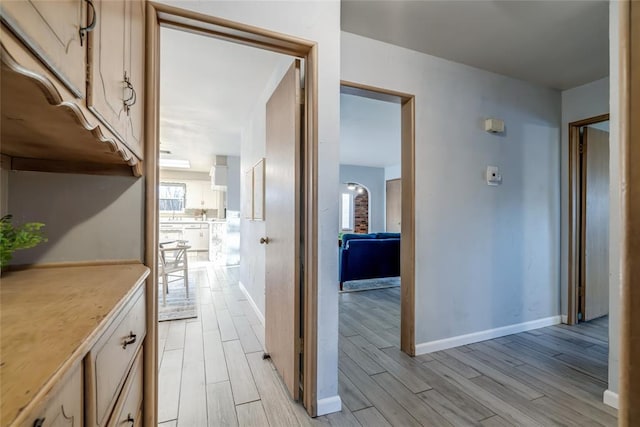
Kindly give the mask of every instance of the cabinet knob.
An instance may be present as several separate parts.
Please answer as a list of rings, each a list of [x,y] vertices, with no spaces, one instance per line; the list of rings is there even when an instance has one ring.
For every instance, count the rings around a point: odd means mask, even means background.
[[[135,424],[135,420],[129,412],[127,419],[126,418],[126,422],[131,423],[131,426],[134,426]]]
[[[45,419],[43,416],[42,418],[38,418],[34,421],[33,426],[34,427],[43,427]]]
[[[260,244],[269,244],[270,240],[268,237],[261,237],[259,241]]]

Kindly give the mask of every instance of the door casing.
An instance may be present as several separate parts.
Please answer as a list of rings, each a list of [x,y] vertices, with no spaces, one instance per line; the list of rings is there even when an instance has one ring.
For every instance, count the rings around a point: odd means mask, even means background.
[[[399,103],[401,107],[401,180],[402,203],[401,210],[401,350],[411,356],[415,356],[415,99],[414,95],[347,81],[341,81],[341,92],[391,102]]]
[[[303,365],[304,387],[302,402],[310,416],[317,415],[317,308],[318,178],[318,116],[317,111],[318,89],[318,47],[315,42],[163,4],[147,2],[146,18],[145,123],[145,264],[152,270],[146,283],[147,315],[147,324],[156,324],[158,312],[157,301],[157,247],[159,227],[157,186],[159,182],[159,143],[160,27],[167,27],[302,58],[305,64],[304,135],[301,164],[303,169],[300,185],[302,202],[305,214],[301,220],[302,244],[305,250],[302,261],[304,265],[303,286],[305,290],[300,312],[304,323]],[[144,426],[157,426],[157,330],[152,328],[152,333],[147,335],[150,345],[145,345],[144,402]]]

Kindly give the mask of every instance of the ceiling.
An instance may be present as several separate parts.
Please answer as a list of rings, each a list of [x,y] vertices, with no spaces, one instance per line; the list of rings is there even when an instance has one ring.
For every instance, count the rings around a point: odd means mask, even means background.
[[[187,159],[191,162],[191,171],[209,172],[215,155],[240,155],[240,144],[241,132],[255,107],[256,100],[262,93],[272,75],[282,62],[292,60],[284,55],[176,30],[163,28],[161,32],[160,133],[161,157]]]
[[[519,1],[401,1],[377,1],[341,0],[341,24],[342,30],[490,71],[561,90],[578,86],[608,76],[608,2],[591,0]]]
[[[566,89],[608,76],[608,3],[601,1],[457,1],[364,1],[342,0],[342,30],[347,31],[480,68],[558,89]],[[161,31],[161,90],[160,123],[161,157],[189,159],[194,171],[208,172],[215,155],[240,155],[241,132],[272,75],[289,57],[279,54],[163,27]],[[347,94],[341,94],[340,163],[382,167],[400,163],[400,109],[398,104]]]
[[[375,167],[384,167],[400,164],[401,154],[401,107],[399,103],[388,102],[350,94],[341,93],[340,100],[340,163],[343,164]]]

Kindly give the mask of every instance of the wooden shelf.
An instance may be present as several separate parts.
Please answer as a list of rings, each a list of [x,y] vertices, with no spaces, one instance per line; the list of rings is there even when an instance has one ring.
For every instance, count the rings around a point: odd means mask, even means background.
[[[10,426],[22,411],[26,411],[50,391],[56,381],[82,362],[82,358],[112,321],[112,315],[119,310],[124,301],[140,287],[149,273],[149,269],[140,263],[85,266],[68,266],[35,268],[18,271],[3,272],[0,288],[0,321],[1,333],[0,356],[0,376],[2,380],[0,387],[0,426]]]
[[[95,121],[80,103],[72,102],[48,76],[44,67],[36,72],[21,65],[31,59],[26,56],[19,59],[20,63],[9,52],[5,44],[15,43],[6,32],[2,34],[7,36],[3,41],[1,48],[1,120],[0,125],[1,153],[11,158],[11,169],[60,172],[142,176],[141,162],[128,148]]]

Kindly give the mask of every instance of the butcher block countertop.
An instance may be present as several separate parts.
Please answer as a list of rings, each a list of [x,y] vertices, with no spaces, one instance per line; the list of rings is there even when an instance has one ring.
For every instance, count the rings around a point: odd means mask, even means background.
[[[62,376],[82,363],[82,359],[111,322],[113,316],[133,293],[142,285],[150,270],[139,262],[126,264],[58,266],[3,272],[0,282],[0,426],[4,427],[13,424],[25,409],[35,406],[40,400]]]

